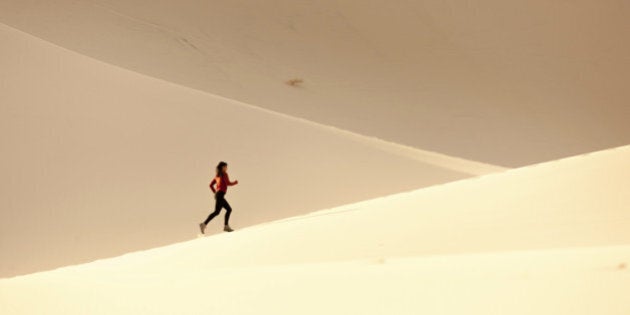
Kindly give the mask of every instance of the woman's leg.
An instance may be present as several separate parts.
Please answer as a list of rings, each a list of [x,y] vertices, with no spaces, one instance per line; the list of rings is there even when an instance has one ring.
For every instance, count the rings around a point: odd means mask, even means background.
[[[206,225],[215,217],[220,214],[220,211],[223,206],[223,202],[225,201],[222,194],[221,193],[217,193],[216,197],[215,208],[214,212],[211,213],[204,222]]]
[[[227,200],[223,199],[224,203],[223,202],[223,206],[226,210],[225,218],[224,223],[226,226],[229,225],[229,221],[230,215],[232,211],[232,209]]]

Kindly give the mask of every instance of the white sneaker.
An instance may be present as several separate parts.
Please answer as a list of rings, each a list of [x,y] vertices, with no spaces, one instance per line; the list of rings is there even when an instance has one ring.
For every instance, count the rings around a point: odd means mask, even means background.
[[[202,234],[206,234],[205,233],[206,224],[202,223],[200,223],[199,226]]]
[[[230,232],[234,231],[229,225],[225,225],[224,227],[224,231],[226,232]]]

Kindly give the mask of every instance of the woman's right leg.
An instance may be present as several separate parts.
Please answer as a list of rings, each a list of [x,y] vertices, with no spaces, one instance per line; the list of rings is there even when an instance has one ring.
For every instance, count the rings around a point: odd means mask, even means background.
[[[205,226],[206,225],[215,217],[220,214],[221,208],[223,207],[224,199],[222,194],[218,193],[217,193],[216,197],[215,208],[214,212],[211,213],[204,222]]]

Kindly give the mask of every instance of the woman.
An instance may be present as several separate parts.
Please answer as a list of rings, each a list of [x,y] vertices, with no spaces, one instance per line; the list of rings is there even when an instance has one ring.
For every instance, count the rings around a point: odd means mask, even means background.
[[[225,198],[228,186],[232,186],[238,184],[238,180],[230,182],[227,172],[227,163],[221,161],[216,168],[216,177],[211,182],[209,186],[215,196],[216,203],[214,212],[211,213],[204,222],[199,224],[202,234],[205,234],[205,229],[207,225],[213,218],[219,214],[222,208],[226,209],[224,224],[224,231],[231,232],[234,230],[229,226],[229,218],[232,210],[229,204]],[[217,188],[213,187],[216,183]]]

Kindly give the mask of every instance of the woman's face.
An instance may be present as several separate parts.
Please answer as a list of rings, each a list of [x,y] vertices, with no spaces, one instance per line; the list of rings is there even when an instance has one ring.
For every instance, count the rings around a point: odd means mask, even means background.
[[[222,170],[224,173],[227,172],[228,166],[226,165],[222,167]]]

